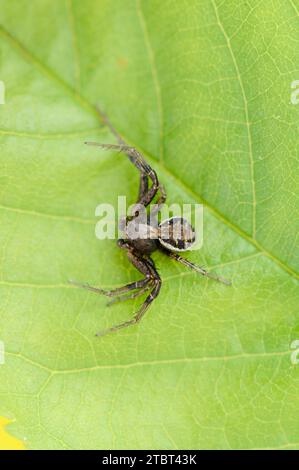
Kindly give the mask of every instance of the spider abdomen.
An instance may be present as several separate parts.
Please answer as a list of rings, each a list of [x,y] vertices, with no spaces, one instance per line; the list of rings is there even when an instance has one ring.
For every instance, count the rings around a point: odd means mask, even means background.
[[[169,250],[174,251],[184,251],[189,250],[195,241],[195,232],[193,228],[189,222],[184,218],[175,216],[171,218],[167,219],[159,224],[159,240],[162,245]]]

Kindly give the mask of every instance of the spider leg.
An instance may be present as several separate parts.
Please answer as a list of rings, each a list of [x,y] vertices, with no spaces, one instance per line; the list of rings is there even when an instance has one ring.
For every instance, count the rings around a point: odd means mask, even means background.
[[[93,292],[111,297],[119,296],[121,294],[137,289],[144,288],[149,281],[149,278],[145,278],[138,281],[133,282],[121,287],[111,290],[106,290],[92,286],[91,286],[87,283],[80,283],[76,281],[73,280],[69,280],[70,283],[78,287],[86,289]]]
[[[116,130],[107,116],[100,108],[99,106],[96,106],[97,111],[105,125],[109,128],[111,132],[116,138],[118,142],[118,144],[122,145],[126,145],[126,142]],[[148,177],[145,172],[140,171],[140,178],[139,191],[138,200],[140,200],[148,191]],[[132,156],[128,155],[128,157],[134,165],[134,161]]]
[[[164,186],[161,183],[159,187],[160,191],[160,196],[157,201],[152,207],[150,213],[151,216],[156,216],[159,211],[160,211],[163,204],[165,203],[167,196]]]
[[[93,142],[88,141],[84,143],[87,145],[96,146],[100,147],[104,149],[113,149],[118,150],[125,153],[129,156],[131,161],[140,172],[152,180],[152,185],[145,194],[143,194],[137,203],[142,204],[145,206],[149,205],[152,200],[155,196],[159,188],[159,181],[156,173],[145,160],[141,154],[133,147],[127,145],[121,144],[108,144]]]
[[[147,194],[148,190],[148,177],[146,174],[146,173],[141,172],[140,175],[139,191],[138,196],[138,201],[139,201]]]
[[[153,280],[149,279],[146,285],[139,290],[131,294],[125,295],[127,294],[124,294],[118,297],[116,297],[111,300],[107,303],[107,306],[110,306],[115,303],[132,299],[136,298],[142,295],[147,291],[153,287],[152,285],[152,281]]]
[[[111,132],[116,138],[119,144],[124,145],[126,145],[126,143],[119,133],[116,130],[113,126],[106,114],[102,111],[98,105],[96,107],[97,111],[105,125],[109,128]]]
[[[153,283],[153,287],[149,295],[148,295],[138,311],[133,318],[129,320],[107,329],[97,333],[97,336],[102,336],[119,330],[135,324],[139,322],[153,301],[158,295],[161,287],[161,279],[154,265],[153,261],[149,262],[145,258],[140,258],[133,253],[128,251],[128,258],[137,269],[141,272],[146,275],[146,278],[151,279]]]
[[[207,271],[202,267],[196,265],[176,253],[166,250],[161,250],[168,256],[173,259],[188,267],[204,276],[227,285],[231,285],[231,281],[227,280],[224,278],[216,275]]]

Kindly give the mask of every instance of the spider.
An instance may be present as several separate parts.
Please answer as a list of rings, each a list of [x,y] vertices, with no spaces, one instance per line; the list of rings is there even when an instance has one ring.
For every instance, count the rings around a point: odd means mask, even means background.
[[[188,250],[195,243],[195,233],[192,225],[183,218],[175,216],[158,223],[158,214],[166,199],[166,192],[155,171],[146,161],[140,152],[127,144],[114,128],[106,115],[98,109],[101,118],[108,127],[117,140],[118,144],[108,144],[93,142],[85,142],[85,144],[118,151],[126,154],[131,162],[140,172],[139,192],[136,207],[148,207],[158,193],[160,195],[151,213],[151,217],[143,227],[138,222],[138,210],[131,216],[127,216],[123,222],[124,238],[118,239],[117,243],[119,247],[127,251],[128,259],[143,276],[140,280],[130,283],[112,290],[106,290],[86,284],[71,280],[69,282],[77,286],[99,294],[105,295],[112,298],[108,305],[120,301],[136,298],[150,291],[138,311],[131,319],[101,331],[95,336],[102,336],[136,324],[140,321],[151,304],[159,294],[162,282],[151,256],[154,251],[159,250],[172,259],[190,268],[200,274],[230,286],[230,281],[210,273],[203,268],[194,264],[178,254]],[[132,236],[132,232],[137,229],[142,236]],[[152,225],[152,215],[156,223]]]

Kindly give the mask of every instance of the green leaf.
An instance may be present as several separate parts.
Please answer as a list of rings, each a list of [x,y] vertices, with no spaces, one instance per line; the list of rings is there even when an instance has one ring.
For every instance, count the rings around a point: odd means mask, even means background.
[[[2,0],[0,16],[0,78],[6,86],[5,105],[0,105],[0,337],[5,344],[5,365],[0,365],[0,415],[15,419],[9,430],[33,449],[96,448],[156,449],[209,448],[299,448],[299,366],[292,364],[290,344],[299,337],[299,242],[298,142],[299,106],[291,105],[291,83],[299,78],[299,1],[280,2],[201,0],[84,0]],[[140,325],[98,339],[94,332],[131,317],[141,299],[106,308],[106,299],[67,284],[69,277],[101,286],[117,286],[140,277],[112,240],[98,241],[95,236],[95,208],[101,201],[117,205],[117,195],[127,195],[130,203],[135,201],[139,175],[125,157],[84,146],[84,140],[115,141],[101,124],[94,106],[99,102],[121,134],[130,143],[142,150],[166,187],[171,202],[204,202],[204,248],[189,254],[189,259],[233,280],[232,288],[202,278],[158,254],[153,255],[163,279],[162,291]]]

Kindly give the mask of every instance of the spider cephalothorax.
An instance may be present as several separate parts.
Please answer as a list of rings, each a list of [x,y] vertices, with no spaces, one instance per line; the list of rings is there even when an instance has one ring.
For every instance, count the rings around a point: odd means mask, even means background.
[[[158,296],[162,282],[150,255],[158,249],[173,259],[196,271],[202,275],[229,285],[229,281],[209,273],[205,269],[194,264],[179,255],[179,252],[189,250],[195,242],[196,236],[194,229],[188,221],[181,217],[174,216],[158,223],[158,214],[166,200],[166,193],[159,181],[156,173],[149,165],[141,154],[134,147],[128,146],[112,126],[110,122],[104,114],[100,112],[101,117],[117,139],[119,144],[104,144],[92,142],[85,142],[89,145],[99,146],[104,149],[115,149],[125,153],[140,173],[139,193],[135,213],[121,220],[123,237],[117,241],[119,247],[126,250],[128,259],[144,277],[140,280],[112,290],[106,290],[73,281],[69,281],[78,286],[113,298],[110,303],[134,298],[140,296],[146,292],[150,291],[138,312],[129,320],[98,333],[98,336],[124,328],[137,323],[141,319],[151,303]],[[157,194],[159,194],[158,200],[144,220],[139,219],[140,212],[138,208],[147,208],[154,199]]]

